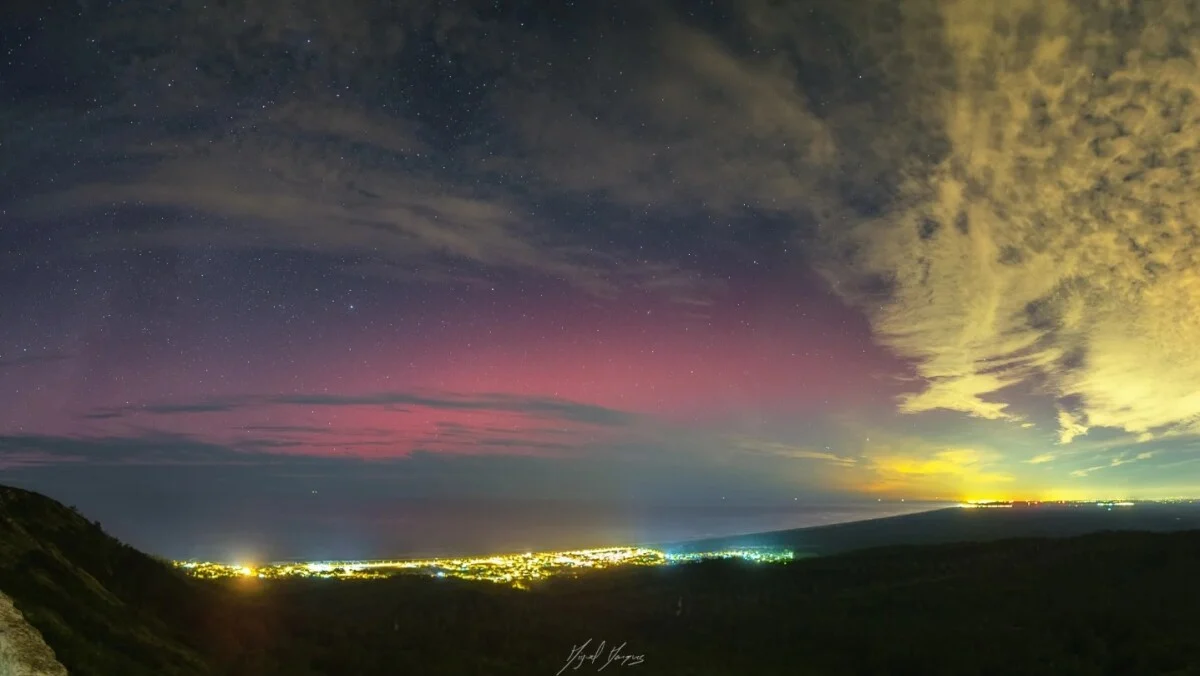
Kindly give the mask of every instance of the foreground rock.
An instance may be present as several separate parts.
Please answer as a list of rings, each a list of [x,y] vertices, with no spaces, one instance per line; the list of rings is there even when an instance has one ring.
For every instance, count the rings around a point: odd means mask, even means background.
[[[66,676],[68,672],[64,666],[58,662],[53,651],[44,641],[40,632],[28,623],[9,597],[0,592],[0,676]]]

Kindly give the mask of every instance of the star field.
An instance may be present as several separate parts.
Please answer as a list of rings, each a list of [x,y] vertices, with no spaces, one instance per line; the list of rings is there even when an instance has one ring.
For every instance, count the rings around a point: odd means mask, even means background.
[[[73,497],[133,529],[164,492],[194,504],[322,493],[352,512],[364,494],[383,499],[576,498],[620,503],[649,501],[1152,497],[1194,495],[1200,382],[1196,217],[1191,202],[1200,84],[1192,2],[1121,8],[1082,3],[872,2],[541,3],[210,0],[84,2],[6,4],[0,26],[0,465],[5,480]]]

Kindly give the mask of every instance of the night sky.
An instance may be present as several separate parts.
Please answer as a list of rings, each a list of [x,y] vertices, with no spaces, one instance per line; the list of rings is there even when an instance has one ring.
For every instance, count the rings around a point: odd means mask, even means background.
[[[83,508],[152,548],[285,511],[342,536],[401,503],[673,504],[1187,496],[1200,494],[1200,204],[1200,4],[1009,1],[456,2],[333,0],[8,1],[0,13],[0,482],[28,486]]]

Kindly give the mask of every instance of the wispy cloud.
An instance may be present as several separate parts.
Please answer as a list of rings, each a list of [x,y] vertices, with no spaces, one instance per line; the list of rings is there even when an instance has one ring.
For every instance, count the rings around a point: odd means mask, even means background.
[[[86,455],[73,455],[61,453],[47,452],[39,447],[38,443],[21,444],[23,443],[7,444],[4,439],[0,437],[0,471],[37,467],[62,463],[74,463],[90,461],[92,459]]]
[[[633,423],[638,419],[635,414],[611,408],[559,399],[494,393],[470,394],[436,393],[381,392],[361,395],[345,395],[320,393],[308,394],[253,395],[225,397],[189,402],[153,403],[101,409],[86,413],[89,418],[108,419],[137,414],[161,415],[223,413],[272,406],[327,407],[388,407],[392,411],[396,405],[451,411],[494,411],[524,414],[587,424],[619,426]]]
[[[1064,409],[1059,409],[1058,413],[1059,435],[1059,444],[1067,444],[1077,437],[1087,434],[1089,428],[1084,422],[1078,419],[1068,411]]]
[[[229,396],[192,401],[153,402],[98,409],[83,414],[87,434],[126,435],[131,429],[145,435],[168,429],[229,449],[281,454],[361,458],[377,460],[404,457],[420,451],[463,454],[528,455],[532,454],[568,456],[584,452],[599,440],[634,435],[646,424],[642,416],[617,409],[554,398],[532,397],[499,393],[461,394],[441,392],[381,392],[351,395],[315,393]]]
[[[1070,473],[1073,478],[1085,477],[1094,472],[1105,469],[1113,468],[1136,462],[1150,459],[1155,456],[1153,452],[1143,452],[1135,455],[1123,453],[1114,458],[1107,464],[1097,465],[1073,471]]]
[[[80,436],[24,434],[0,436],[0,465],[27,466],[82,462],[93,464],[226,464],[253,461],[267,461],[270,457],[239,452],[235,449],[175,433],[147,432],[134,435],[114,436]]]
[[[203,151],[141,158],[152,170],[134,173],[119,181],[93,182],[31,202],[27,215],[45,218],[130,204],[142,208],[165,208],[206,213],[213,219],[206,222],[177,222],[174,226],[115,236],[112,246],[179,247],[216,246],[235,249],[289,249],[345,259],[403,263],[441,255],[487,266],[526,270],[558,278],[601,292],[609,285],[597,261],[589,262],[568,246],[545,245],[530,225],[533,220],[524,206],[500,195],[486,196],[438,179],[398,158],[377,166],[344,160],[358,140],[338,136],[346,131],[333,124],[316,141],[290,131],[285,123],[266,118],[253,124],[285,124],[274,128],[277,138],[261,134],[247,139],[206,144]],[[314,124],[325,118],[316,113],[308,120]]]
[[[30,365],[44,364],[63,361],[72,358],[71,354],[55,352],[33,353],[23,351],[10,354],[0,354],[0,369],[11,368]]]
[[[745,440],[738,443],[737,447],[741,450],[753,453],[789,459],[819,461],[846,467],[854,466],[858,463],[858,459],[850,456],[842,455],[832,452],[828,447],[823,450],[816,450],[805,446],[778,442]]]
[[[12,179],[9,211],[35,223],[116,210],[146,227],[94,232],[74,244],[82,251],[213,247],[244,251],[274,250],[317,256],[354,273],[425,282],[458,283],[513,273],[557,279],[592,293],[612,296],[628,288],[660,291],[680,299],[702,299],[710,283],[668,259],[648,260],[643,252],[608,246],[603,254],[574,227],[563,227],[541,204],[562,192],[535,176],[512,143],[480,143],[479,129],[503,130],[500,100],[484,93],[520,80],[524,73],[505,71],[496,55],[520,38],[521,49],[536,49],[538,40],[514,22],[486,18],[469,5],[451,7],[425,1],[395,3],[384,8],[361,2],[332,3],[321,0],[298,8],[256,0],[240,4],[237,20],[215,16],[202,2],[181,2],[169,13],[146,12],[150,5],[139,1],[88,14],[90,43],[103,52],[138,51],[136,60],[115,58],[97,65],[117,87],[88,104],[88,123],[72,125],[81,140],[69,148],[51,143],[74,113],[45,102],[10,110],[16,132],[8,138],[0,172]],[[463,66],[454,76],[474,83],[470,89],[420,69],[395,69],[416,57],[412,44],[438,36],[433,47]],[[470,100],[447,116],[410,92],[452,86]],[[73,167],[46,181],[37,168],[59,163]],[[496,82],[479,82],[482,67]],[[515,117],[537,117],[536,110]]]

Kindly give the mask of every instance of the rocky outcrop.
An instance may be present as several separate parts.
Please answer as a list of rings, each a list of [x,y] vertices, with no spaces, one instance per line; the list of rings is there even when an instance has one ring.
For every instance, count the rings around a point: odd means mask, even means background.
[[[0,591],[0,676],[67,676],[67,669],[58,662],[52,649],[46,644],[38,630],[29,624],[7,595]]]

